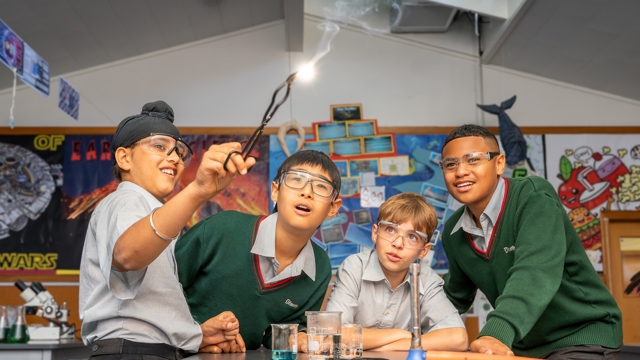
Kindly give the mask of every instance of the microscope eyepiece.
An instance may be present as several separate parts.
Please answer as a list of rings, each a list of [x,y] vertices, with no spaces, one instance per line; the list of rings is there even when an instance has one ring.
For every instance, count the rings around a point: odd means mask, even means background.
[[[39,294],[42,290],[37,286],[35,282],[32,282],[30,286],[28,287],[32,289],[35,294]]]
[[[27,285],[23,282],[21,280],[17,280],[14,284],[21,292],[25,290],[27,287]]]

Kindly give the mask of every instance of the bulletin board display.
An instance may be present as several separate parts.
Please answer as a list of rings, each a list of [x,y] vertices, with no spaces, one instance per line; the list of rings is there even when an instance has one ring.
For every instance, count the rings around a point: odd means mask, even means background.
[[[434,206],[438,220],[438,226],[432,240],[435,244],[423,261],[439,273],[445,273],[448,269],[448,263],[441,242],[444,224],[453,213],[461,204],[454,200],[447,191],[442,172],[439,167],[442,146],[447,134],[427,134],[423,135],[393,134],[395,152],[390,156],[386,154],[370,154],[365,159],[361,156],[345,157],[334,154],[329,154],[340,171],[342,184],[341,193],[343,204],[336,217],[327,218],[311,239],[328,253],[334,272],[347,256],[373,248],[372,235],[372,227],[377,219],[379,204],[387,198],[403,192],[414,192],[422,195]],[[544,174],[543,135],[526,135],[529,155],[536,171],[540,174]],[[269,173],[271,180],[275,178],[278,168],[286,157],[279,142],[275,136],[271,136]],[[363,173],[368,173],[374,177],[374,183],[370,186],[363,186],[361,178]],[[288,135],[284,141],[290,150],[295,149],[297,136]],[[506,176],[526,176],[526,172],[510,170]],[[372,202],[371,197],[377,197]]]

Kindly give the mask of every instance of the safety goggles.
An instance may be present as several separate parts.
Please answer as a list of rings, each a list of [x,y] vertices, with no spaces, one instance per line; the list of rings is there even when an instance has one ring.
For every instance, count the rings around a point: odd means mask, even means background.
[[[185,167],[185,168],[189,166],[193,153],[190,147],[185,142],[180,139],[168,134],[153,133],[148,137],[140,140],[140,148],[155,154],[166,156],[169,156],[174,150],[176,153]]]
[[[310,182],[313,193],[321,197],[330,198],[336,193],[335,186],[326,177],[303,170],[289,170],[282,173],[280,177],[280,181],[290,188],[298,190],[299,189],[303,189]]]
[[[447,158],[441,161],[439,165],[443,172],[452,172],[456,171],[460,163],[463,163],[466,167],[470,168],[481,165],[489,161],[500,154],[500,152],[474,152],[464,155],[460,161],[456,158]]]
[[[377,225],[377,233],[378,237],[390,242],[390,243],[394,243],[398,237],[402,238],[403,247],[410,249],[423,249],[427,244],[429,240],[427,235],[421,232],[414,230],[403,229],[400,225],[391,222],[383,221],[379,221]]]

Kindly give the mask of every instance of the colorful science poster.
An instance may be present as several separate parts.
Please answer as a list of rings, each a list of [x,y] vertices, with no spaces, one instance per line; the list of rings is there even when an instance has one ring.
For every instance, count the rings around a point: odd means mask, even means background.
[[[640,210],[640,138],[636,135],[545,135],[548,179],[555,188],[592,263],[597,271],[603,271],[602,260],[601,227],[599,216],[601,210]]]

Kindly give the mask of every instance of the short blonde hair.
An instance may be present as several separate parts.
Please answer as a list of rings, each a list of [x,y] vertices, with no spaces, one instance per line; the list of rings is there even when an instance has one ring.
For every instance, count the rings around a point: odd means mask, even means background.
[[[417,231],[427,234],[429,240],[430,240],[437,226],[438,221],[435,210],[432,204],[427,201],[424,197],[415,193],[407,192],[392,196],[385,201],[380,207],[377,222],[383,221],[387,221],[399,224],[407,222],[411,222]]]

